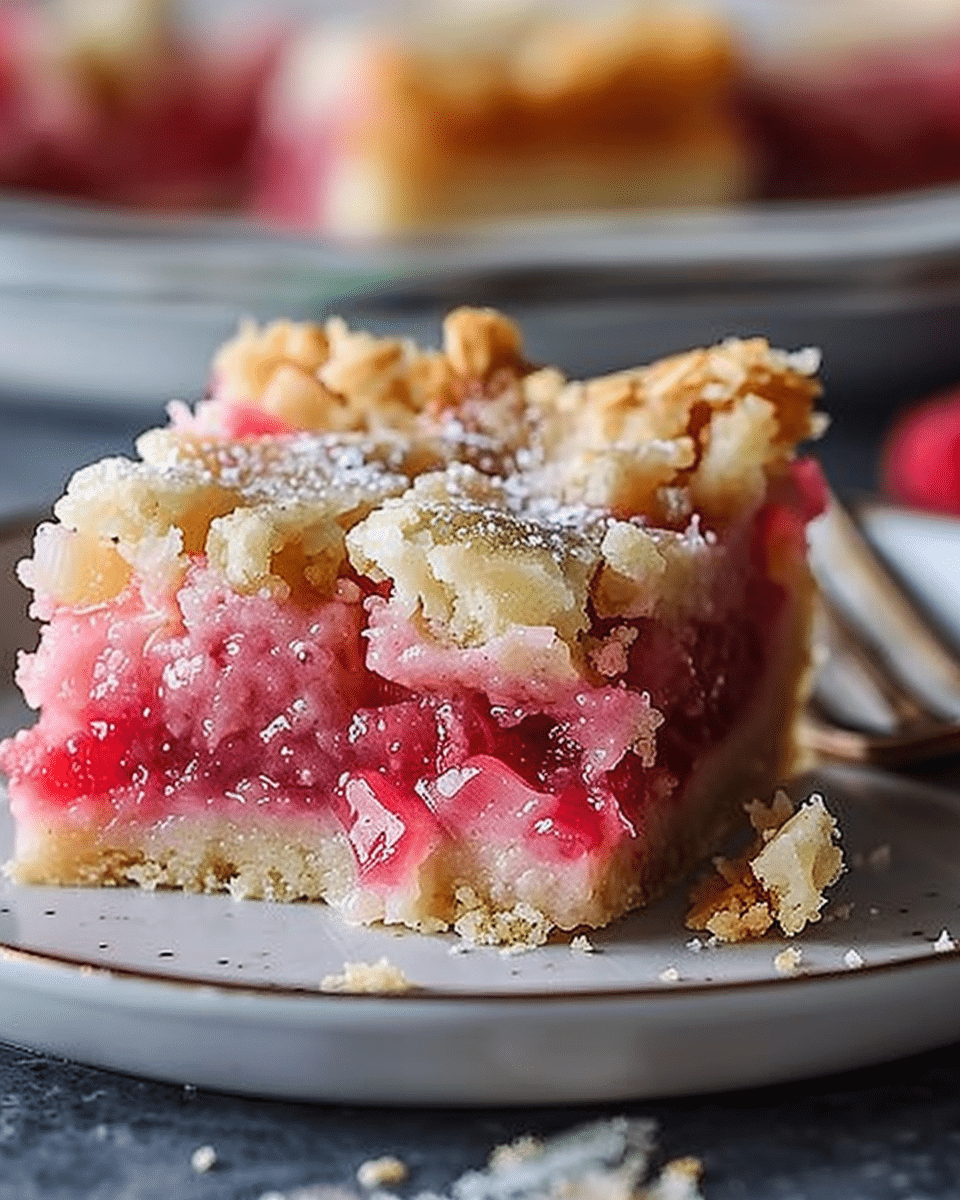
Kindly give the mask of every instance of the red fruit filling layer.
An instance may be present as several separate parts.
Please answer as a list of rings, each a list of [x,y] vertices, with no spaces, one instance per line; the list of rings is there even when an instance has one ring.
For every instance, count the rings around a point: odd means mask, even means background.
[[[960,41],[952,34],[938,44],[863,54],[853,61],[795,78],[787,74],[765,77],[745,88],[744,113],[754,133],[764,166],[763,192],[773,197],[813,197],[861,195],[929,186],[955,181],[960,170],[960,111],[956,105],[960,78]]]

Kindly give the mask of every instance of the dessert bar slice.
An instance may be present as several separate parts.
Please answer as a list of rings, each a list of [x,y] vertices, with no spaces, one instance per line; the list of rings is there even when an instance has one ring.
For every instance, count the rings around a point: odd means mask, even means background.
[[[258,97],[277,55],[278,34],[247,21],[217,22],[205,32],[182,28],[172,0],[55,0],[43,5],[24,0],[0,0],[0,186],[106,203],[169,209],[236,204],[248,185],[246,171],[256,126]]]
[[[762,194],[778,198],[815,198],[863,195],[949,184],[960,178],[960,115],[956,101],[960,77],[960,7],[955,0],[919,0],[911,4],[892,4],[885,0],[835,0],[831,3],[788,5],[774,36],[753,46],[744,81],[744,118],[752,128],[759,152]]]
[[[19,571],[45,624],[37,652],[21,656],[17,679],[40,720],[0,748],[16,825],[15,878],[27,882],[164,886],[278,900],[325,899],[353,922],[390,921],[433,932],[453,925],[476,941],[538,943],[555,927],[599,926],[649,899],[704,853],[789,766],[798,690],[806,667],[810,589],[803,528],[822,500],[816,467],[793,456],[797,442],[818,431],[816,355],[774,352],[763,340],[732,341],[583,383],[527,362],[516,327],[495,311],[461,309],[447,316],[440,352],[351,330],[342,321],[248,327],[216,357],[210,396],[193,410],[174,403],[169,426],[142,435],[138,459],[112,458],[78,471]]]
[[[751,183],[751,155],[734,111],[734,84],[740,69],[726,24],[699,6],[619,2],[572,6],[552,0],[502,0],[453,4],[431,1],[410,6],[402,29],[368,23],[337,26],[328,21],[291,42],[265,97],[257,205],[269,217],[338,235],[392,235],[532,213],[718,203],[742,198]]]

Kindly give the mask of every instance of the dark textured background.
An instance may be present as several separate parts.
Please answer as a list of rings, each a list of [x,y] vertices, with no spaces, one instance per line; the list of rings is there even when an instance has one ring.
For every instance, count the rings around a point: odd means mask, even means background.
[[[404,1194],[445,1187],[467,1167],[482,1165],[492,1146],[527,1132],[549,1133],[595,1117],[625,1112],[658,1119],[661,1152],[669,1156],[697,1154],[705,1169],[704,1191],[709,1200],[926,1200],[960,1196],[960,1046],[866,1071],[793,1085],[718,1096],[623,1106],[518,1110],[390,1110],[260,1102],[135,1081],[0,1046],[0,1200],[258,1200],[266,1192],[324,1183],[351,1184],[358,1164],[372,1156],[397,1153],[411,1168]],[[189,1162],[194,1149],[207,1143],[216,1149],[219,1161],[209,1173],[197,1176]]]

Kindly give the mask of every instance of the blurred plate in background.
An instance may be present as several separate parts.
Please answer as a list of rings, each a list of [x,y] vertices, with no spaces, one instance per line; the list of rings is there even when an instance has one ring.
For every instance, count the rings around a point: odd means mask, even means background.
[[[210,355],[244,317],[321,316],[339,310],[355,322],[436,341],[441,313],[457,303],[495,303],[525,323],[533,357],[557,362],[574,375],[610,370],[730,334],[762,334],[780,346],[818,345],[823,351],[833,404],[940,386],[960,378],[960,190],[948,189],[895,199],[639,217],[585,217],[513,224],[432,243],[351,246],[268,233],[238,222],[165,220],[19,200],[0,201],[0,397],[155,414],[170,397],[196,398],[204,388]]]

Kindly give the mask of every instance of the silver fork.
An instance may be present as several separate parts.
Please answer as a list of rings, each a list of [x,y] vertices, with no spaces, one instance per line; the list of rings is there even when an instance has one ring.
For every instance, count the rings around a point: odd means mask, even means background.
[[[903,766],[960,752],[960,659],[870,545],[853,514],[834,498],[827,512],[810,527],[810,563],[819,588],[815,618],[815,676],[811,699],[800,731],[810,749],[830,757],[889,766]]]

